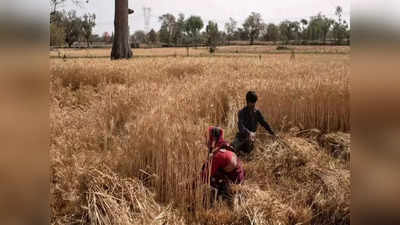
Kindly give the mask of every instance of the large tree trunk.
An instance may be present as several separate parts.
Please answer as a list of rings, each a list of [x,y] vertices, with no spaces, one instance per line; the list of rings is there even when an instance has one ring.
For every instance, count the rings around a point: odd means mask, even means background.
[[[131,49],[129,45],[129,39],[128,16],[128,0],[115,0],[115,8],[114,31],[114,36],[112,50],[111,55],[111,59],[128,59],[132,57],[132,53]]]

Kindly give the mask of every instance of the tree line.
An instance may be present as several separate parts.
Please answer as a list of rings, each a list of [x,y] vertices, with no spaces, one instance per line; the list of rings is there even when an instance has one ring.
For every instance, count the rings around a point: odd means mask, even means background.
[[[327,44],[329,39],[329,44],[344,45],[350,43],[350,27],[347,21],[343,17],[343,9],[339,5],[335,10],[335,17],[334,19],[320,13],[307,19],[303,19],[296,21],[285,20],[278,24],[270,23],[265,23],[260,13],[253,12],[249,15],[241,26],[238,26],[238,22],[231,18],[224,24],[224,29],[220,29],[215,21],[210,21],[205,25],[200,16],[191,16],[186,19],[184,14],[180,14],[176,17],[172,14],[168,13],[159,17],[159,22],[161,22],[161,28],[157,32],[153,29],[146,34],[144,31],[137,31],[130,37],[131,43],[136,44],[146,43],[147,44],[155,44],[160,43],[165,46],[208,45],[212,49],[219,45],[224,45],[232,41],[248,41],[251,46],[257,41],[267,41],[272,43],[305,45],[312,44]]]
[[[133,33],[129,39],[132,47],[137,47],[141,44],[170,47],[171,46],[209,46],[211,52],[215,51],[216,46],[221,45],[226,45],[235,41],[248,41],[248,44],[252,45],[257,41],[262,41],[271,42],[274,44],[294,44],[298,45],[321,44],[328,44],[343,45],[350,44],[350,27],[347,21],[343,17],[343,9],[339,5],[335,10],[335,18],[331,18],[320,13],[307,19],[302,19],[298,21],[285,20],[277,24],[264,22],[260,13],[252,12],[245,20],[243,24],[239,25],[237,21],[231,18],[224,24],[224,28],[221,30],[216,21],[208,21],[206,25],[200,16],[191,16],[187,18],[182,13],[176,16],[169,13],[164,14],[158,18],[161,26],[157,32],[153,29],[147,33],[140,30]],[[55,4],[50,16],[50,46],[61,46],[66,43],[70,48],[76,42],[86,42],[88,48],[92,42],[104,42],[109,43],[113,42],[114,34],[110,34],[106,31],[101,37],[93,33],[93,29],[96,25],[96,15],[88,13],[79,18],[75,11],[57,10]],[[61,0],[51,0],[57,2]]]
[[[76,42],[84,40],[88,48],[92,42],[96,40],[96,36],[93,35],[93,29],[95,26],[96,15],[88,13],[83,15],[82,17],[77,17],[76,11],[72,10],[67,12],[65,10],[61,11],[54,11],[50,16],[50,46],[62,46],[65,42],[70,47]]]

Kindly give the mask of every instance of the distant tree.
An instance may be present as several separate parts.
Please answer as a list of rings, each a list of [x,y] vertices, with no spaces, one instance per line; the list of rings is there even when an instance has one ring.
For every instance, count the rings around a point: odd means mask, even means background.
[[[54,11],[54,12],[50,17],[50,44],[51,46],[60,45],[64,44],[65,42],[66,37],[64,23],[64,19],[66,19],[66,12],[64,11]]]
[[[302,19],[300,22],[300,27],[301,39],[303,40],[307,39],[307,34],[306,34],[308,22],[306,19]]]
[[[136,42],[137,43],[146,43],[146,35],[144,31],[140,30],[139,30],[137,31],[133,34],[133,35]]]
[[[208,46],[208,33],[206,31],[207,30],[200,32],[200,33],[196,41],[198,41],[195,43],[200,44],[204,44]]]
[[[158,33],[159,35],[160,42],[165,43],[169,45],[170,45],[170,34],[166,26],[161,26],[161,27]]]
[[[325,44],[327,36],[327,35],[331,28],[334,22],[333,20],[328,18],[320,13],[316,16],[312,16],[310,19],[309,24],[307,29],[308,33],[308,39],[313,40],[322,40]]]
[[[293,36],[292,23],[293,22],[286,20],[282,22],[281,22],[279,26],[280,37],[281,41],[283,41],[284,44],[288,44],[291,39],[292,41],[294,34]]]
[[[292,23],[291,21],[290,27],[291,25],[292,37],[294,41],[295,39],[297,43],[300,38],[301,40],[301,25],[300,25],[301,23],[297,21],[293,21]]]
[[[348,27],[347,21],[343,20],[342,21],[343,11],[342,7],[338,6],[335,11],[335,15],[339,18],[333,24],[333,36],[335,40],[336,44],[341,44],[346,37],[349,41],[350,36],[350,32],[348,30],[349,25]]]
[[[235,33],[235,37],[238,37],[234,39],[239,40],[245,41],[249,40],[249,34],[248,30],[242,28],[238,28],[236,32]]]
[[[220,32],[219,34],[218,25],[216,22],[210,21],[206,27],[207,41],[208,47],[209,45],[210,53],[211,53],[215,52],[216,48],[219,38]]]
[[[225,28],[228,41],[229,40],[234,40],[234,34],[236,30],[237,23],[238,22],[233,19],[234,18],[229,18],[229,22],[225,23]]]
[[[64,28],[63,27],[56,24],[57,23],[54,23],[50,24],[50,46],[59,46],[64,44],[65,38],[66,34],[65,36]]]
[[[50,0],[50,5],[51,9],[50,14],[50,23],[53,23],[55,18],[54,17],[59,10],[59,7],[67,0]]]
[[[204,24],[200,16],[190,16],[185,22],[185,32],[186,32],[188,36],[188,40],[193,44],[194,43],[198,44],[200,41],[199,36],[199,32],[204,26]]]
[[[152,46],[157,43],[157,33],[153,30],[155,29],[151,29],[151,30],[147,35],[147,39],[150,45],[151,44]]]
[[[182,45],[183,43],[185,28],[185,17],[183,13],[179,14],[177,21],[176,21],[174,30],[175,30],[172,41],[176,45],[174,46]]]
[[[92,33],[94,26],[95,28],[96,23],[95,22],[96,16],[97,15],[88,13],[83,16],[82,27],[83,36],[85,39],[87,43],[87,47],[90,47],[90,38],[92,37]]]
[[[265,23],[262,24],[262,30],[261,28],[259,39],[262,41],[267,41],[267,26],[269,26]]]
[[[263,21],[261,17],[261,14],[253,12],[252,12],[246,20],[243,25],[244,30],[245,29],[249,36],[250,40],[250,45],[253,45],[255,39],[256,40],[260,34],[261,29],[262,31],[263,25]]]
[[[53,23],[55,19],[56,14],[60,11],[60,8],[64,6],[64,3],[68,0],[49,0],[50,4],[50,23]],[[74,5],[78,5],[83,1],[87,2],[86,3],[90,2],[87,0],[70,0]]]
[[[271,23],[266,26],[266,31],[265,40],[267,41],[271,41],[275,44],[279,39],[279,29],[275,24]]]
[[[317,18],[316,16],[312,16],[310,19],[309,24],[307,30],[307,39],[310,40],[318,40],[320,37],[322,32]]]
[[[176,30],[175,31],[176,25],[176,19],[174,15],[167,13],[169,14],[165,14],[159,17],[159,21],[161,22],[161,27],[159,33],[159,37],[161,42],[167,43],[169,46],[173,41],[173,40]]]
[[[219,38],[218,43],[224,45],[225,45],[228,40],[228,36],[224,31],[220,31],[219,34]]]
[[[331,28],[334,23],[334,21],[333,20],[328,18],[324,16],[321,22],[322,38],[324,44],[326,43],[327,35]]]
[[[54,11],[50,16],[50,24],[53,24],[54,23],[58,25],[58,26],[62,26],[62,23],[66,12],[64,11]]]
[[[82,34],[82,22],[81,18],[77,17],[76,15],[76,11],[72,10],[67,13],[67,14],[63,19],[63,25],[65,33],[65,41],[68,45],[70,47],[77,41],[78,41]]]

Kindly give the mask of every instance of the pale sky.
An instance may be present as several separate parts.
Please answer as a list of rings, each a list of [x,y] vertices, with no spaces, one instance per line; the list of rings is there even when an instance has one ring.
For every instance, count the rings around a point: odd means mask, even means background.
[[[248,0],[246,1],[240,0],[173,0],[129,0],[129,7],[134,9],[135,13],[129,17],[129,22],[131,29],[131,33],[137,30],[144,30],[144,18],[143,7],[149,7],[152,9],[150,23],[150,28],[159,29],[160,25],[158,17],[166,13],[171,13],[177,17],[178,13],[183,13],[187,18],[191,15],[196,15],[201,16],[206,25],[210,19],[218,23],[220,30],[223,30],[225,22],[229,21],[229,16],[238,21],[238,28],[242,25],[247,16],[253,11],[261,14],[266,23],[272,22],[278,23],[286,19],[293,20],[299,20],[303,18],[309,19],[310,16],[313,16],[321,12],[329,17],[335,18],[334,12],[337,5],[341,5],[344,10],[344,18],[349,21],[350,17],[350,0],[280,0],[276,1],[260,0]],[[74,6],[71,4],[66,4],[63,8],[67,10],[72,9],[77,10],[79,16],[85,13],[95,13],[97,17],[96,22],[97,24],[94,30],[95,34],[100,34],[113,31],[114,7],[114,0],[89,0],[88,4],[85,3],[80,6]]]

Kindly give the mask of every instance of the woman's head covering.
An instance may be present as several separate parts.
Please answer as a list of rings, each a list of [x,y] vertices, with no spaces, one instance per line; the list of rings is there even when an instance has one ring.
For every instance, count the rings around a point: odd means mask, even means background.
[[[219,148],[223,146],[227,145],[227,143],[224,139],[224,131],[223,129],[218,127],[210,126],[208,129],[208,134],[207,145],[210,151],[211,150],[215,148]]]

